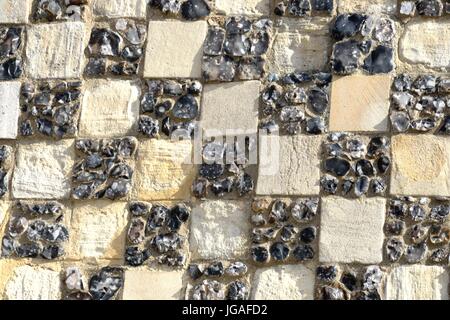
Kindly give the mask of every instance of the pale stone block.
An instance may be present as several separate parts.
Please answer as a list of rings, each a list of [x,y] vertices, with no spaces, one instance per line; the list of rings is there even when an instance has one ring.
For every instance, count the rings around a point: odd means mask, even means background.
[[[410,266],[399,266],[392,269],[389,273],[386,279],[385,290],[385,298],[388,300],[448,300],[448,293],[449,277],[445,267],[436,266],[412,265]]]
[[[382,13],[389,14],[395,14],[397,11],[397,0],[368,0],[360,1],[362,0],[357,1],[353,0],[340,0],[338,1],[334,1],[338,3],[338,9],[339,13],[352,13],[356,12],[370,14],[378,14]]]
[[[176,271],[159,271],[140,268],[141,269],[130,269],[125,271],[124,275],[123,300],[179,300],[181,297],[183,286],[182,280],[183,278],[183,271],[180,270]]]
[[[201,67],[202,61],[203,45],[207,32],[208,27],[206,21],[189,22],[173,21],[150,21],[149,23],[144,68],[144,77],[157,78],[201,78]]]
[[[241,201],[229,201],[215,200],[202,202],[193,209],[191,219],[190,246],[192,255],[192,259],[234,259],[246,257],[249,251],[249,242],[248,235],[250,231],[249,217],[250,207],[249,203]]]
[[[397,135],[392,138],[392,149],[391,188],[391,194],[398,195],[444,196],[450,195],[450,143],[447,138],[430,135]]]
[[[321,202],[321,217],[319,249],[319,261],[326,263],[351,263],[372,264],[381,263],[383,256],[382,251],[384,238],[383,227],[385,218],[386,200],[382,198],[372,198],[346,199],[339,197],[324,197]]]
[[[16,159],[16,165],[13,176],[12,183],[12,194],[15,199],[65,199],[69,198],[71,187],[71,173],[73,168],[75,155],[74,144],[74,140],[62,140],[62,141],[22,143],[17,146]]]
[[[280,266],[270,267],[257,270],[255,274],[251,296],[251,300],[313,300],[314,298],[315,272],[309,268],[303,265],[282,265]]]
[[[27,30],[26,52],[27,70],[30,77],[35,79],[58,78],[78,78],[81,76],[84,57],[83,51],[85,46],[85,42],[86,36],[84,23],[78,22],[66,22],[62,23],[42,24],[33,24]]]
[[[271,135],[260,137],[259,148],[259,159],[258,176],[256,192],[259,195],[318,195],[320,191],[320,148],[322,140],[321,136],[280,136]]]
[[[126,0],[94,0],[93,5],[93,11],[96,16],[111,18],[129,17],[130,18],[146,18],[146,0],[132,0],[134,1]]]
[[[215,0],[215,7],[217,11],[226,15],[270,15],[270,0]]]
[[[32,0],[0,0],[0,23],[23,24],[29,23],[28,22],[31,9]]]
[[[0,232],[2,231],[2,227],[3,223],[4,222],[8,221],[8,217],[11,205],[10,207],[10,201],[0,201]]]
[[[21,82],[1,82],[0,85],[0,139],[15,139],[17,136],[18,124],[18,120],[20,109],[20,96]]]
[[[388,75],[375,75],[371,76],[359,75],[344,76],[334,80],[333,79],[331,93],[331,103],[329,127],[330,131],[355,131],[380,132],[388,130],[388,118],[390,102],[389,96],[391,83],[391,77]]]
[[[121,137],[131,135],[136,129],[139,114],[140,102],[140,90],[137,84],[131,81],[115,80],[90,80],[86,82],[81,111],[79,127],[79,136],[89,138],[104,138]]]
[[[192,164],[192,142],[188,140],[174,141],[153,139],[141,142],[134,176],[134,186],[135,198],[141,200],[170,200],[174,199],[183,200],[188,200],[190,197],[190,189],[196,174],[196,166]]]

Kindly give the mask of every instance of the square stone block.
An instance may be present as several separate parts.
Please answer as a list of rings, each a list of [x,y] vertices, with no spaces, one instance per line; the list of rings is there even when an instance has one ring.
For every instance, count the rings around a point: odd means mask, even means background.
[[[9,23],[14,24],[24,24],[28,23],[30,13],[32,4],[32,0],[0,0],[0,24],[7,24]]]
[[[135,199],[144,200],[188,200],[190,197],[190,189],[196,173],[196,166],[192,164],[192,142],[188,140],[176,141],[153,139],[141,142],[138,153],[135,172],[133,177],[134,181],[134,191]]]
[[[217,11],[225,15],[266,15],[266,16],[270,15],[270,0],[215,0],[215,7]]]
[[[219,136],[224,136],[227,132],[231,135],[238,136],[236,135],[257,134],[260,81],[246,81],[242,82],[219,84],[208,84],[204,88],[202,104],[200,125],[203,130],[205,137]]]
[[[78,22],[63,22],[65,23],[37,24],[30,25],[27,30],[26,53],[26,60],[27,70],[30,77],[35,79],[60,78],[79,78],[82,74],[82,69],[84,57],[83,51],[85,47],[85,39],[87,39],[85,32],[85,27],[84,23]]]
[[[259,269],[255,273],[251,295],[251,300],[313,300],[314,298],[315,272],[309,268],[303,265],[283,265]]]
[[[12,194],[15,199],[65,199],[69,198],[71,187],[71,175],[74,163],[75,153],[73,140],[63,140],[56,142],[38,142],[22,143],[17,145],[16,160],[16,166],[13,174],[12,185]]]
[[[320,136],[270,136],[261,136],[259,140],[259,161],[258,176],[256,192],[259,195],[318,195],[320,191],[320,151],[322,139]]]
[[[377,13],[394,14],[397,12],[397,0],[374,0],[366,1],[344,0],[340,0],[338,1],[334,1],[338,3],[338,8],[340,13],[352,13],[357,12],[369,14]]]
[[[250,209],[250,204],[242,201],[231,201],[214,200],[202,202],[194,207],[191,215],[190,250],[192,255],[192,259],[236,259],[246,257],[250,249],[248,236],[250,231],[249,215]]]
[[[319,258],[320,262],[329,263],[349,263],[376,264],[381,262],[383,257],[383,244],[384,238],[383,227],[385,218],[386,202],[385,198],[372,198],[346,199],[338,197],[324,197],[321,203],[321,218],[319,248]]]
[[[186,22],[172,20],[170,21],[149,21],[147,42],[144,69],[144,77],[155,78],[201,78],[201,67],[202,61],[203,45],[207,32],[208,27],[206,21]]]
[[[449,178],[450,166],[450,141],[445,137],[441,137],[430,135],[397,135],[392,138],[392,151],[391,186],[390,193],[396,195],[446,196],[450,196],[450,182]]]
[[[445,268],[437,266],[412,265],[410,266],[399,266],[392,269],[387,276],[385,286],[385,299],[390,300],[448,300],[448,293],[449,277]]]
[[[329,125],[330,131],[349,131],[372,132],[382,132],[388,130],[388,118],[390,102],[389,96],[391,84],[391,77],[388,75],[374,75],[370,76],[360,75],[352,75],[334,79],[332,83],[331,94],[331,105]]]
[[[19,100],[20,96],[21,82],[1,82],[0,85],[0,139],[14,139],[17,137],[18,125],[18,120],[20,109],[20,102]]]
[[[124,276],[123,300],[178,300],[182,297],[183,282],[182,284],[183,275],[183,271],[180,270],[176,271],[163,271],[149,270],[146,268],[141,268],[137,269],[130,269],[125,271]]]
[[[134,1],[126,0],[94,0],[92,6],[93,4],[93,11],[95,16],[106,18],[118,18],[122,17],[135,18],[139,18],[146,19],[146,0],[132,0]]]
[[[133,134],[136,131],[140,105],[140,89],[138,85],[132,81],[114,80],[101,80],[90,80],[86,82],[81,111],[79,127],[79,136],[85,138],[104,138],[121,137]]]

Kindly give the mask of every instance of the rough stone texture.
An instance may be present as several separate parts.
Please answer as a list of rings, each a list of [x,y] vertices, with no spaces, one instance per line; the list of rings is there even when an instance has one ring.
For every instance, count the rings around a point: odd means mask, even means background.
[[[35,79],[58,78],[77,78],[81,76],[84,57],[83,50],[85,48],[84,41],[86,38],[84,23],[78,22],[65,22],[54,24],[34,24],[27,28],[26,57],[27,71],[30,77]]]
[[[0,23],[27,23],[29,17],[32,1],[33,0],[0,0]]]
[[[10,208],[10,202],[8,201],[0,201],[0,232],[2,231],[2,227],[3,223],[4,222],[8,221],[8,217]]]
[[[134,133],[139,115],[140,101],[140,89],[135,82],[118,80],[114,81],[102,80],[88,80],[85,85],[85,92],[83,98],[79,127],[79,136],[90,138],[122,137]]]
[[[270,0],[215,0],[215,7],[218,12],[228,15],[270,15]]]
[[[313,270],[303,265],[285,265],[265,268],[257,270],[254,277],[251,299],[260,300],[312,300],[314,297],[315,274]]]
[[[384,237],[383,230],[386,206],[386,200],[383,198],[373,198],[345,199],[337,197],[326,197],[322,199],[319,250],[319,258],[321,262],[359,263],[366,264],[375,264],[382,261],[382,250]]]
[[[319,183],[320,177],[320,147],[322,138],[318,136],[263,136],[259,140],[259,157],[260,161],[258,171],[258,176],[256,193],[259,195],[318,195],[320,191],[320,187]]]
[[[73,140],[64,140],[62,141],[40,142],[22,143],[17,146],[16,159],[16,165],[13,176],[12,183],[12,194],[15,199],[65,199],[69,197],[71,188],[70,177],[72,170],[75,156]]]
[[[182,297],[183,282],[182,284],[183,275],[183,271],[180,270],[176,271],[160,271],[150,270],[146,269],[133,269],[125,271],[124,276],[123,300],[178,300]]]
[[[247,81],[243,82],[222,84],[211,84],[205,86],[203,94],[200,125],[206,137],[215,136],[223,136],[227,132],[231,135],[256,134],[258,123],[258,114],[260,81]]]
[[[389,300],[448,300],[448,290],[449,278],[445,268],[437,266],[412,265],[414,266],[398,266],[391,270],[387,277],[385,287],[385,298]]]
[[[94,14],[101,17],[116,18],[120,17],[141,18],[146,18],[146,0],[136,0],[132,1],[126,0],[93,0],[93,10]]]
[[[450,143],[447,138],[428,135],[397,135],[392,138],[392,144],[393,160],[391,172],[391,194],[400,195],[442,196],[448,196],[450,193],[450,183],[449,179],[450,167]]]
[[[337,1],[338,5],[338,10],[340,14],[345,12],[350,13],[357,12],[366,13],[370,13],[374,14],[378,13],[395,14],[397,10],[397,0],[375,0],[365,1],[357,0],[359,1],[351,0],[341,0]]]
[[[82,202],[76,203],[74,207],[70,224],[71,228],[70,248],[68,252],[69,259],[97,260],[106,259],[119,260],[123,259],[126,233],[126,228],[128,221],[128,216],[127,203],[123,202],[114,202],[99,200],[98,201]]]
[[[422,64],[432,68],[450,68],[450,41],[444,41],[442,40],[450,38],[450,20],[442,20],[436,21],[432,20],[411,22],[407,24],[399,43],[399,56],[401,60],[405,60],[412,64]]]
[[[21,83],[19,82],[2,82],[0,85],[0,139],[14,139],[17,137],[18,121],[20,106],[19,100]]]
[[[390,101],[389,95],[391,83],[391,77],[388,75],[378,75],[371,76],[357,75],[336,78],[332,83],[331,97],[330,124],[329,122],[330,131],[362,131],[379,132],[388,130],[388,120]]]
[[[204,21],[192,22],[170,21],[149,21],[147,44],[146,49],[144,71],[144,77],[191,78],[201,78],[201,71],[203,45],[207,32],[207,23]]]
[[[152,139],[153,140],[144,141],[140,144],[134,177],[134,186],[135,198],[141,200],[164,200],[172,199],[187,200],[190,196],[190,189],[196,173],[196,167],[192,163],[192,145],[191,141],[175,141]]]
[[[250,230],[249,216],[250,208],[249,203],[241,201],[232,201],[213,200],[203,202],[193,208],[191,221],[190,248],[192,259],[235,259],[245,257],[248,252],[250,243],[248,237]]]

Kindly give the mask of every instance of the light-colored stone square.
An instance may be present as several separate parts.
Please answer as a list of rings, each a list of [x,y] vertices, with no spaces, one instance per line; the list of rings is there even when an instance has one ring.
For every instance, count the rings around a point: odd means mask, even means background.
[[[218,12],[225,15],[266,15],[266,16],[270,15],[270,0],[215,0],[215,7]]]
[[[26,53],[26,69],[30,77],[35,79],[60,78],[78,78],[81,76],[84,57],[83,51],[85,47],[86,32],[84,23],[78,22],[65,22],[63,23],[41,24],[32,24],[27,30]]]
[[[20,100],[19,102],[21,83],[19,82],[1,82],[0,85],[0,139],[15,139],[17,136],[18,124],[18,120],[20,109]]]
[[[391,186],[390,193],[396,195],[446,196],[450,196],[450,182],[449,178],[450,170],[450,142],[447,138],[430,135],[397,135],[392,138],[392,153]]]
[[[234,259],[246,257],[250,249],[248,236],[250,231],[249,217],[250,207],[249,203],[241,201],[232,201],[212,200],[203,202],[193,208],[191,219],[190,240],[190,250],[192,255],[192,259]]]
[[[258,176],[256,192],[259,195],[318,195],[320,191],[320,150],[322,139],[320,136],[280,136],[270,135],[268,136],[261,136],[259,140],[259,159]]]
[[[0,234],[2,234],[3,226],[4,222],[6,225],[6,221],[8,221],[9,214],[10,212],[11,204],[9,201],[5,201],[4,200],[0,201]]]
[[[124,277],[123,300],[178,300],[182,297],[183,282],[182,284],[183,275],[183,271],[180,270],[176,271],[163,271],[149,270],[146,268],[141,268],[137,269],[125,270]]]
[[[190,197],[190,190],[197,171],[196,166],[192,164],[192,153],[193,147],[192,142],[188,140],[178,141],[151,139],[152,140],[142,141],[139,148],[135,172],[133,177],[134,181],[134,194],[136,199],[143,200],[170,200],[174,199],[183,200],[188,200]]]
[[[384,238],[383,227],[385,218],[386,204],[386,200],[382,198],[372,198],[346,199],[339,197],[324,197],[321,202],[321,217],[319,251],[319,261],[326,263],[349,263],[376,264],[381,262],[383,257],[383,244]]]
[[[71,189],[71,175],[74,163],[75,153],[73,140],[64,140],[60,141],[23,143],[17,145],[16,160],[16,164],[12,181],[12,194],[15,199],[65,199],[69,198]]]
[[[229,135],[251,135],[257,133],[260,81],[246,81],[242,82],[221,84],[208,84],[204,88],[202,104],[200,125],[203,130],[205,137],[220,136],[224,136],[228,131]]]
[[[334,79],[332,83],[329,127],[330,131],[347,131],[370,132],[382,132],[388,130],[388,118],[390,102],[389,98],[391,83],[391,77],[388,75],[375,75],[371,76],[359,75],[352,75]]]
[[[14,24],[18,24],[22,23],[23,24],[28,23],[30,12],[31,10],[32,0],[0,0],[0,23],[5,24],[9,23]]]
[[[369,14],[378,14],[382,13],[389,14],[395,14],[397,11],[397,0],[373,0],[367,1],[343,0],[335,1],[338,6],[339,13],[356,13],[354,12]]]
[[[94,0],[92,6],[93,4],[93,9],[94,15],[101,17],[108,18],[118,18],[122,17],[135,18],[146,18],[146,0],[132,0],[134,1],[126,0]]]
[[[208,27],[206,21],[186,22],[171,20],[169,21],[150,21],[149,23],[144,68],[144,77],[155,78],[201,78],[201,67],[202,61],[203,45],[207,32]]]
[[[410,266],[399,266],[392,269],[387,276],[385,287],[385,299],[390,300],[448,300],[448,293],[449,277],[445,268],[437,266],[412,265]]]
[[[90,80],[86,82],[82,105],[79,127],[79,137],[90,138],[104,138],[121,137],[133,134],[137,127],[137,123],[139,115],[140,101],[140,90],[137,84],[131,81],[115,80],[101,80]]]
[[[281,265],[257,270],[254,277],[251,298],[253,300],[313,300],[314,298],[315,272],[309,268],[303,265]]]

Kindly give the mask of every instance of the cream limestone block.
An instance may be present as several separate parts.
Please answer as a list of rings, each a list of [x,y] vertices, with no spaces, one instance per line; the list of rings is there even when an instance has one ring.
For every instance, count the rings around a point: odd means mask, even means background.
[[[78,202],[75,204],[72,215],[71,224],[71,231],[70,248],[67,255],[69,259],[80,260],[100,260],[104,259],[113,260],[122,260],[124,256],[124,252],[128,219],[128,210],[126,202],[114,202],[103,200]]]
[[[282,265],[259,269],[255,273],[251,295],[251,300],[313,300],[314,298],[315,272],[309,268],[303,265]]]
[[[392,157],[391,180],[391,194],[398,195],[442,196],[450,196],[450,142],[446,137],[442,137],[431,135],[403,135],[395,135],[392,139]]]
[[[390,102],[389,96],[391,84],[391,77],[388,75],[374,75],[370,76],[360,75],[352,75],[350,76],[340,77],[332,81],[331,96],[330,118],[329,131],[351,131],[374,132],[382,132],[388,130],[388,118]]]
[[[21,82],[0,82],[0,139],[14,139],[17,137],[18,125],[18,120],[20,109],[20,102],[19,100],[20,96]]]
[[[223,136],[227,133],[234,136],[241,135],[251,135],[257,133],[260,81],[246,81],[242,82],[219,84],[209,84],[204,87],[202,103],[200,126],[204,133],[204,137]]]
[[[85,92],[83,98],[79,127],[79,136],[87,138],[106,138],[121,137],[131,135],[136,129],[139,114],[140,102],[140,90],[137,84],[131,81],[95,79],[86,81]]]
[[[126,0],[93,0],[93,11],[96,16],[111,18],[129,17],[130,18],[146,18],[146,0],[132,0],[134,1]]]
[[[134,177],[134,198],[141,200],[188,200],[190,197],[190,188],[197,172],[196,166],[192,164],[192,153],[193,147],[192,142],[188,140],[176,141],[152,139],[140,142]]]
[[[341,0],[337,1],[335,0],[335,3],[338,2],[338,9],[339,13],[352,13],[359,12],[357,13],[376,14],[384,13],[387,14],[395,14],[397,11],[397,0]]]
[[[256,192],[259,195],[318,195],[320,191],[320,151],[322,139],[320,136],[283,136],[269,135],[260,137],[259,150],[259,159],[258,176]]]
[[[26,63],[29,76],[34,79],[61,78],[77,78],[81,77],[84,57],[83,51],[85,47],[85,39],[87,39],[85,32],[85,27],[84,23],[78,22],[66,22],[62,23],[42,24],[32,24],[27,29],[26,54]]]
[[[1,201],[0,202],[0,234],[2,234],[3,226],[4,223],[6,225],[7,220],[8,222],[9,213],[10,215],[11,203],[8,201],[3,200]]]
[[[266,16],[270,15],[270,0],[215,0],[215,9],[219,12],[226,15],[266,15]]]
[[[147,41],[144,69],[144,77],[157,78],[201,78],[201,69],[203,49],[203,45],[207,32],[208,27],[206,21],[186,22],[172,20],[168,21],[149,21]]]
[[[16,164],[12,181],[12,194],[15,199],[65,199],[69,198],[71,189],[71,173],[73,168],[75,155],[74,144],[74,140],[60,140],[62,141],[40,142],[23,142],[17,145],[16,160]]]
[[[383,246],[384,236],[383,229],[385,217],[386,205],[386,200],[383,198],[370,198],[346,199],[339,197],[324,197],[321,202],[321,217],[319,251],[319,258],[320,262],[329,263],[349,263],[376,264],[381,262],[383,257]]]
[[[436,266],[412,265],[410,266],[402,266],[394,267],[389,273],[386,279],[385,288],[385,298],[388,300],[448,300],[448,293],[449,277],[445,267]]]
[[[127,269],[124,274],[123,300],[178,300],[182,297],[183,281],[182,283],[183,275],[183,271],[181,270],[172,271],[154,270],[150,270],[147,268]]]
[[[251,211],[249,203],[241,201],[232,201],[212,200],[202,202],[193,208],[191,218],[190,241],[190,250],[192,255],[192,259],[234,259],[246,257],[250,249],[248,236],[250,232],[249,214]]]
[[[0,23],[23,24],[29,23],[28,22],[31,9],[32,0],[0,0]]]

